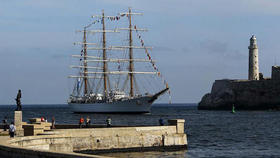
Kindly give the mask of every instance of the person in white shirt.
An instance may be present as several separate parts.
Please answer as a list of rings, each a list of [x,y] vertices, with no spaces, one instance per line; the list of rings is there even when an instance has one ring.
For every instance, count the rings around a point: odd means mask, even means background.
[[[10,126],[9,127],[9,134],[11,138],[13,138],[15,134],[16,128],[14,124],[14,122],[11,122]]]

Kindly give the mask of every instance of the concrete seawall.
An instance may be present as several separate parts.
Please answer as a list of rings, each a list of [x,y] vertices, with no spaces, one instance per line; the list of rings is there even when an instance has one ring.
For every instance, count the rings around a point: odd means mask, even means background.
[[[7,157],[22,157],[21,154],[28,158],[41,157],[81,157],[85,156],[90,157],[94,155],[87,155],[75,153],[73,152],[86,153],[108,152],[121,151],[141,151],[146,149],[150,150],[167,149],[178,150],[187,147],[187,137],[184,131],[184,120],[169,120],[169,126],[157,126],[135,127],[123,127],[101,128],[64,129],[57,129],[43,134],[45,135],[31,136],[17,137],[13,139],[1,137],[0,155],[4,155]]]
[[[92,155],[88,155],[76,153],[71,153],[55,151],[48,151],[31,149],[20,147],[18,147],[4,143],[2,142],[4,141],[8,139],[9,138],[4,138],[2,137],[4,136],[0,137],[1,142],[0,145],[0,157],[7,158],[43,158],[41,157],[48,158],[90,158],[107,158],[103,156]]]

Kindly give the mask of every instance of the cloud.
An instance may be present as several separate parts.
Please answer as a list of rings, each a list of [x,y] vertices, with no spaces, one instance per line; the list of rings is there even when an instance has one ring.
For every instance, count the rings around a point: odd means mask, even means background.
[[[202,51],[198,51],[202,53],[208,53],[206,54],[218,56],[222,58],[226,58],[238,60],[241,59],[246,59],[247,57],[238,50],[230,47],[228,43],[215,40],[205,40],[200,42],[199,46],[201,50]]]
[[[167,0],[154,1],[146,0],[117,0],[119,1],[111,0],[107,0],[102,3],[112,4],[116,4],[127,7],[133,7],[133,8],[151,12],[160,13],[165,13],[165,16],[174,15],[180,16],[193,15],[197,15],[202,16],[200,15],[215,16],[222,16],[252,14],[263,14],[276,15],[280,15],[280,9],[279,11],[280,4],[280,0],[234,0],[236,1],[228,0],[171,0],[173,1]]]
[[[205,51],[211,54],[215,53],[216,54],[224,54],[228,51],[228,47],[227,43],[217,41],[213,40],[208,40],[200,42],[200,47]]]

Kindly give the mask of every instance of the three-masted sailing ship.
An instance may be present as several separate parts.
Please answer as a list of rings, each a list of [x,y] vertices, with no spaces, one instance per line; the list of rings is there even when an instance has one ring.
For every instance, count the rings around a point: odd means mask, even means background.
[[[146,31],[146,29],[140,29],[132,24],[132,15],[141,15],[141,13],[133,13],[129,7],[129,11],[125,13],[121,13],[117,16],[105,16],[103,10],[101,15],[91,16],[97,20],[95,20],[81,31],[83,34],[83,42],[74,43],[82,46],[81,53],[80,55],[71,55],[75,58],[79,58],[81,64],[70,67],[77,70],[77,75],[72,75],[68,78],[74,78],[75,83],[72,93],[68,99],[68,103],[73,112],[80,113],[86,112],[103,113],[149,113],[151,105],[159,96],[170,90],[166,82],[165,87],[160,89],[155,92],[151,93],[146,89],[142,92],[138,91],[143,87],[142,85],[137,85],[137,78],[141,75],[147,75],[159,77],[161,76],[154,64],[154,63],[147,51],[150,48],[145,46],[138,32],[142,31]],[[119,33],[122,31],[128,32],[128,40],[123,40],[115,39],[127,44],[126,45],[116,46],[109,46],[108,44],[107,33]],[[110,30],[105,29],[106,21],[120,21],[120,19],[126,19],[127,16],[129,28],[117,28]],[[143,63],[148,63],[150,67],[152,62],[153,71],[136,71],[135,63],[140,63],[139,66],[144,65]],[[100,44],[89,42],[88,38],[89,34],[97,35],[101,35]],[[135,58],[134,50],[144,50],[148,59],[142,58],[139,59]],[[134,46],[133,35],[136,31],[142,46]],[[94,24],[101,24],[101,29],[93,30],[88,29]],[[147,87],[154,87],[153,83],[144,78],[144,81],[151,85]],[[124,54],[123,57],[115,57],[117,54]]]

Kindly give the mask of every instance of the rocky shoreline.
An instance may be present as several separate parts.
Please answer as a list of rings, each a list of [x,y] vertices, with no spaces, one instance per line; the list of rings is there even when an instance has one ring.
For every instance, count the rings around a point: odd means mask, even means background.
[[[231,110],[233,105],[238,110],[280,110],[280,80],[266,79],[261,80],[216,80],[213,85],[211,92],[204,95],[198,105],[198,110]]]

